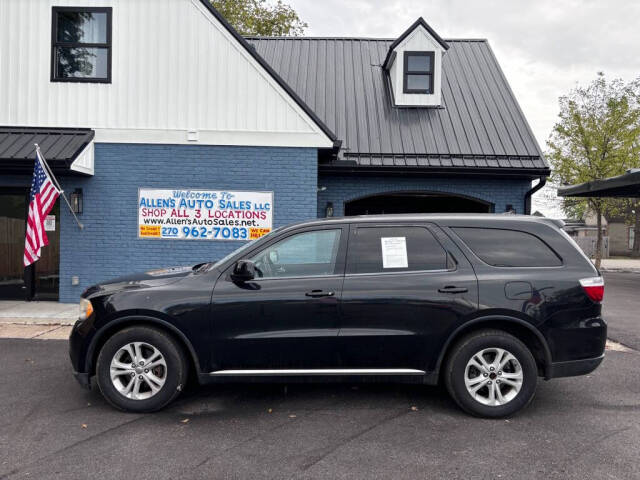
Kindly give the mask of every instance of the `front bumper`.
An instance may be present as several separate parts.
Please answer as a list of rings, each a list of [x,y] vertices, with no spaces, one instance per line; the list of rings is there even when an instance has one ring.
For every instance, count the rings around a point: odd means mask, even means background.
[[[585,375],[594,371],[603,361],[605,355],[603,352],[600,356],[592,358],[585,359],[551,363],[546,376],[548,379],[552,378],[567,377]]]
[[[89,319],[82,321],[77,321],[72,328],[69,338],[69,356],[74,377],[83,387],[90,388],[90,379],[91,373],[87,365],[88,349],[95,332],[93,325],[94,316],[92,315]]]

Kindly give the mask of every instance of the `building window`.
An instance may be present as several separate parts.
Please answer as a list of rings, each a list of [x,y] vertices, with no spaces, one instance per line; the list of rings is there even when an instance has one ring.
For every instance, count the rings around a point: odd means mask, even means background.
[[[434,71],[434,52],[412,52],[406,51],[404,55],[403,93],[433,94],[434,81],[433,77]]]
[[[112,10],[109,6],[104,8],[82,7],[52,7],[52,52],[51,81],[78,82],[88,82],[111,83],[111,26]]]

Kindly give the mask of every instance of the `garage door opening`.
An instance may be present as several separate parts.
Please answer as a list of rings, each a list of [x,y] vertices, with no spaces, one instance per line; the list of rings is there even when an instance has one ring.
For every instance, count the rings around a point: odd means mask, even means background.
[[[493,204],[467,196],[435,193],[409,193],[403,192],[368,196],[350,201],[345,203],[345,216],[379,214],[422,213],[489,213],[493,211]]]

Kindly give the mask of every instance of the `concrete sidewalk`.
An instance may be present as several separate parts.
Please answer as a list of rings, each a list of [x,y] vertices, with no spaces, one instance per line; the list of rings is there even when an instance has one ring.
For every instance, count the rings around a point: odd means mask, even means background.
[[[50,301],[35,301],[31,302],[21,301],[0,301],[0,338],[58,339],[68,339],[71,327],[78,317],[78,304],[66,304]]]
[[[601,270],[607,272],[621,272],[640,273],[640,259],[634,258],[610,258],[608,259],[603,259],[601,265]]]
[[[42,325],[72,325],[78,317],[78,304],[62,303],[51,301],[34,301],[30,302],[22,301],[0,301],[0,324],[19,324]]]

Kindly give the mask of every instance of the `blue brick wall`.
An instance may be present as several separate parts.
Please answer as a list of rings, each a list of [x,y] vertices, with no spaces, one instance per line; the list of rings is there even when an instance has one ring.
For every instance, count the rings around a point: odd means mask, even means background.
[[[220,258],[244,243],[235,241],[139,239],[137,235],[138,187],[247,190],[274,191],[274,227],[316,217],[317,163],[317,149],[307,148],[235,147],[181,145],[115,144],[95,144],[95,177],[59,177],[65,192],[71,192],[76,188],[83,188],[84,208],[80,220],[85,226],[84,231],[78,228],[67,208],[61,207],[60,302],[76,302],[83,289],[92,284],[127,273],[163,266],[190,264]],[[4,185],[29,185],[30,177],[17,177],[0,181]],[[79,276],[79,286],[71,286],[71,276]]]
[[[504,212],[507,204],[511,204],[519,214],[524,213],[524,195],[531,187],[531,182],[527,180],[498,178],[449,178],[435,177],[431,178],[390,176],[386,177],[338,176],[320,175],[317,183],[320,190],[318,194],[317,211],[318,217],[324,217],[327,202],[333,202],[334,216],[344,216],[344,202],[360,198],[369,195],[404,191],[442,193],[455,193],[475,198],[492,203],[496,213]]]

